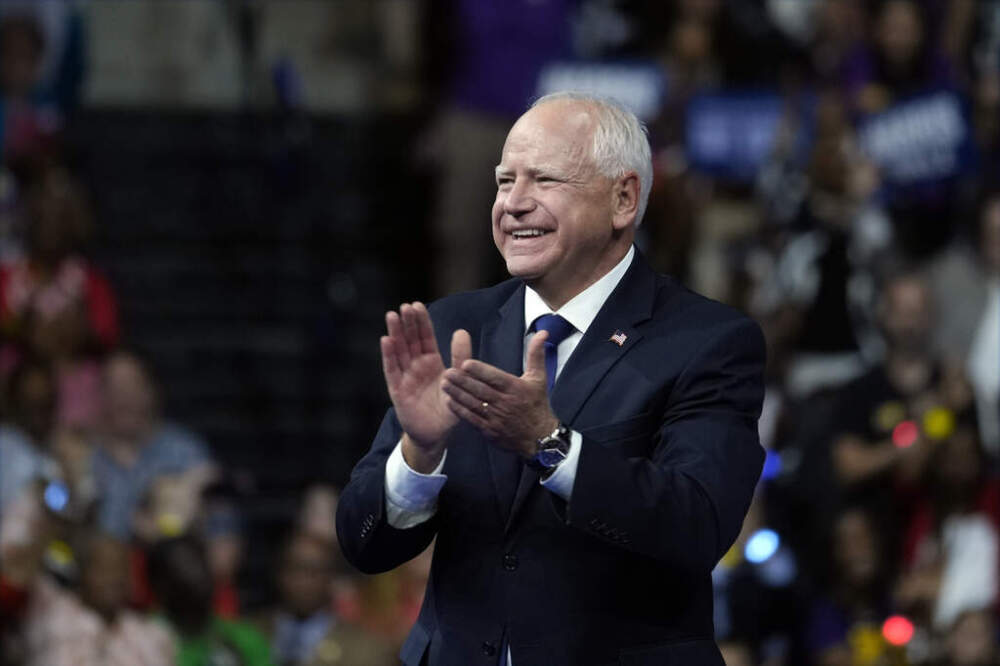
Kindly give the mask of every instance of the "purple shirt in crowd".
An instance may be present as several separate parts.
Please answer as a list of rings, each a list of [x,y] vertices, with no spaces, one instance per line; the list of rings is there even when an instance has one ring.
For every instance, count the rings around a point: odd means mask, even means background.
[[[514,118],[524,112],[534,95],[539,72],[547,62],[570,55],[570,17],[573,0],[458,0],[456,10],[456,50],[450,90],[452,102],[466,109]]]

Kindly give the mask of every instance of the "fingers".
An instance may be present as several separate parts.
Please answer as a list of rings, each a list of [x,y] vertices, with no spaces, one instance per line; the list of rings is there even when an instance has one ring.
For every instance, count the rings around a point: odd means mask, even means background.
[[[548,332],[543,330],[539,332],[530,339],[525,363],[525,371],[522,376],[526,378],[540,378],[544,381],[547,375],[545,363],[545,354],[544,343],[548,337]]]
[[[383,371],[387,384],[391,388],[395,387],[401,379],[402,371],[392,340],[389,336],[381,336],[380,343]]]
[[[439,353],[436,339],[434,334],[432,322],[428,311],[425,305],[420,302],[413,302],[413,308],[415,313],[418,326],[418,334],[420,342],[420,348],[423,353]]]
[[[449,396],[446,403],[448,408],[459,418],[467,422],[481,431],[487,434],[492,435],[493,430],[487,418],[476,409],[482,409],[481,402],[472,407],[467,406],[462,402],[450,396]]]
[[[404,328],[400,315],[394,311],[386,312],[386,323],[388,335],[395,355],[401,368],[404,369],[410,365],[411,357],[405,335]]]
[[[408,349],[411,358],[417,358],[422,352],[422,345],[420,329],[419,317],[416,310],[412,304],[405,303],[400,306],[400,314],[403,324],[403,331]]]
[[[471,346],[471,338],[468,332],[463,329],[458,329],[453,334],[451,344],[451,368],[460,368],[472,357]]]
[[[485,401],[492,404],[498,404],[503,395],[492,387],[461,371],[453,368],[445,372],[442,388],[446,394],[456,398],[469,396],[468,400],[460,400],[473,408]]]
[[[462,363],[461,370],[476,379],[500,391],[505,391],[511,387],[513,382],[517,380],[517,377],[486,363],[475,360],[467,360]]]

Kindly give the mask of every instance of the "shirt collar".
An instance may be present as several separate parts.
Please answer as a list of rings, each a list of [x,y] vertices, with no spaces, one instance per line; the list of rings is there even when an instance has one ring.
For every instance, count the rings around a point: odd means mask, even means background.
[[[574,297],[555,313],[563,317],[579,331],[585,333],[607,299],[621,280],[631,263],[635,253],[633,245],[619,263],[601,278]],[[525,333],[537,317],[552,312],[536,291],[529,286],[526,287],[524,302],[525,324]]]

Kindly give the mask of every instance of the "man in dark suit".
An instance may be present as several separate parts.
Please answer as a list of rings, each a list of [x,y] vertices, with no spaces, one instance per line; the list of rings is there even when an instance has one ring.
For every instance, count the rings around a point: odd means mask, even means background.
[[[514,278],[491,288],[447,297],[427,307],[414,302],[386,315],[388,334],[381,339],[384,373],[393,406],[343,492],[338,509],[338,535],[346,557],[364,572],[385,572],[420,553],[437,537],[424,606],[400,654],[406,665],[723,665],[713,639],[710,571],[737,536],[764,459],[755,429],[763,393],[764,343],[758,326],[738,312],[699,296],[651,270],[632,244],[653,178],[648,142],[636,117],[610,102],[565,92],[541,100],[511,128],[496,172],[498,188],[492,216],[493,238]]]

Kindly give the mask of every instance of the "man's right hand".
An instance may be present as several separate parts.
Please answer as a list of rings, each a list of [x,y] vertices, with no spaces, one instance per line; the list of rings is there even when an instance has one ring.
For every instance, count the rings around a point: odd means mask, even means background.
[[[402,444],[404,458],[410,467],[419,473],[429,473],[436,467],[443,455],[446,437],[459,420],[447,406],[447,397],[442,388],[443,375],[445,368],[439,351],[428,311],[422,303],[402,304],[398,313],[391,311],[386,314],[387,334],[380,339],[383,369],[389,394],[404,432]],[[452,366],[459,365],[471,356],[471,339],[465,330],[455,331],[452,341]]]

